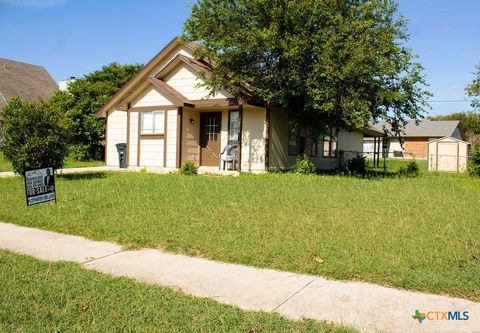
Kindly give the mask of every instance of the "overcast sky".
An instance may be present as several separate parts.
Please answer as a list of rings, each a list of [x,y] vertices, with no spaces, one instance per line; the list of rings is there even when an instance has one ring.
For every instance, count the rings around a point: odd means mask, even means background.
[[[175,36],[181,34],[183,23],[188,16],[191,1],[182,0],[0,0],[0,57],[45,66],[57,82],[72,76],[81,76],[114,61],[122,63],[145,63]],[[450,102],[465,99],[464,87],[472,81],[475,65],[480,64],[480,0],[400,0],[400,12],[410,20],[409,29],[411,37],[410,45],[424,66],[426,77],[434,94],[432,105],[431,114],[445,114],[453,112],[470,110],[469,102]]]

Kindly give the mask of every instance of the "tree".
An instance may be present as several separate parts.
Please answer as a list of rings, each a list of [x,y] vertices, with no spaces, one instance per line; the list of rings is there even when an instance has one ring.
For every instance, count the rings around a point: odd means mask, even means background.
[[[438,116],[430,117],[430,119],[435,120],[460,120],[460,126],[464,133],[465,138],[470,144],[473,149],[480,144],[480,114],[473,112],[460,112],[447,115],[442,115]]]
[[[184,28],[184,40],[197,41],[201,47],[196,51],[198,57],[210,60],[213,73],[203,77],[213,93],[227,86],[236,97],[247,97],[250,92],[267,103],[277,105],[287,110],[294,122],[305,134],[306,140],[304,156],[309,159],[316,139],[328,125],[342,126],[348,129],[368,127],[370,120],[385,119],[391,123],[394,132],[399,133],[407,119],[421,119],[429,94],[424,88],[425,82],[421,74],[422,68],[405,44],[408,39],[405,18],[398,14],[396,3],[392,0],[198,0],[193,8]]]
[[[24,101],[16,97],[9,100],[2,112],[3,120],[3,131],[4,139],[1,144],[0,149],[3,153],[6,159],[12,162],[12,165],[15,172],[23,175],[25,170],[49,167],[59,168],[63,167],[63,162],[67,153],[68,131],[67,120],[64,113],[52,102],[41,100],[37,102]]]
[[[134,65],[120,65],[116,63],[105,66],[100,70],[89,74],[71,83],[68,88],[68,92],[58,92],[52,99],[53,103],[59,106],[66,114],[70,122],[72,135],[71,139],[72,149],[76,158],[81,159],[85,159],[98,158],[102,145],[102,141],[105,131],[105,121],[96,117],[96,114],[114,94],[118,92],[131,78],[143,68],[143,65],[138,64]]]
[[[475,73],[476,77],[475,78],[469,86],[467,86],[466,91],[468,96],[473,98],[472,103],[472,107],[477,110],[480,110],[480,65],[477,65],[476,70],[477,68],[477,72]]]

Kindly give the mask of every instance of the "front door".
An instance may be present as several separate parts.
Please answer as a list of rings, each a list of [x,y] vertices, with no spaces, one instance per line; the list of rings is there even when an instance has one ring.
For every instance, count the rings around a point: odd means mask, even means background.
[[[200,158],[200,165],[205,166],[219,166],[220,150],[220,146],[221,140],[220,136],[221,124],[221,112],[210,112],[206,113],[200,113],[200,143],[201,147]]]

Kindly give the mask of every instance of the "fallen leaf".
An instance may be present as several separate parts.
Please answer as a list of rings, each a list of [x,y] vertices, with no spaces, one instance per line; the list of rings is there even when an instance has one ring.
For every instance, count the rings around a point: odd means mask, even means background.
[[[324,260],[323,259],[319,257],[315,257],[314,259],[317,263],[322,264],[324,263]]]

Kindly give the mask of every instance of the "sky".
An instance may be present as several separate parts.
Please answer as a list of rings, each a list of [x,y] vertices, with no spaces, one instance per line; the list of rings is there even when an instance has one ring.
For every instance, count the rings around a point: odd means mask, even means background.
[[[84,75],[112,62],[127,63],[146,63],[175,36],[181,34],[183,25],[189,14],[192,0],[0,0],[0,57],[45,66],[56,81]],[[409,19],[410,40],[408,45],[418,57],[425,69],[424,73],[432,93],[430,114],[434,115],[471,110],[470,103],[466,101],[465,88],[474,78],[475,65],[480,64],[480,0],[398,0],[400,13]]]

